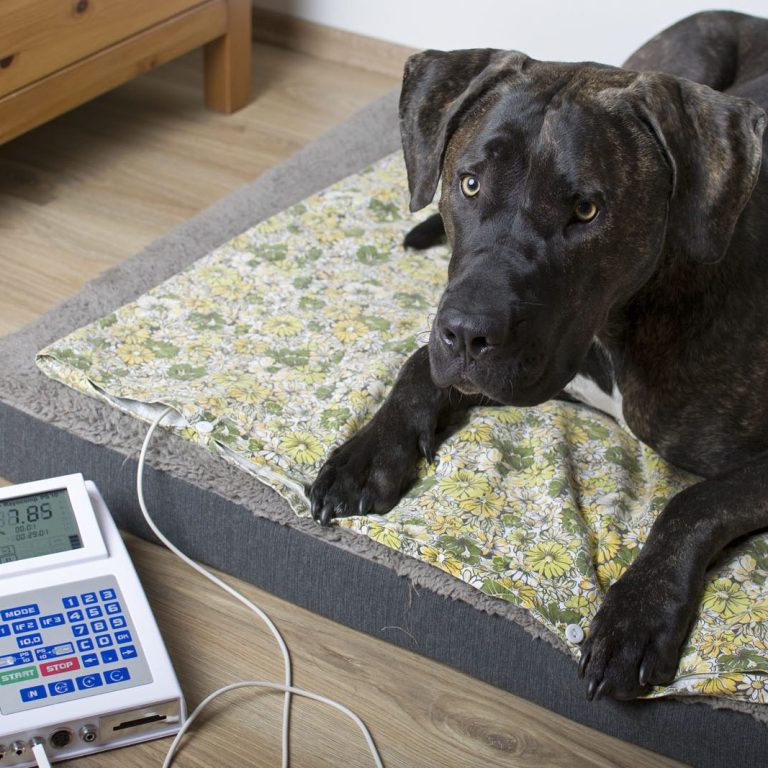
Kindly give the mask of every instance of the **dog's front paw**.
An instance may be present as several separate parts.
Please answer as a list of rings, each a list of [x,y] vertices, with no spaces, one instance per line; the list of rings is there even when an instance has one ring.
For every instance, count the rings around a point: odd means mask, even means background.
[[[587,699],[609,696],[618,699],[632,699],[646,693],[652,685],[664,685],[672,681],[678,666],[680,652],[695,608],[695,603],[673,594],[655,579],[644,577],[643,573],[633,574],[631,569],[609,589],[604,602],[590,626],[589,637],[583,642],[579,673],[587,680]]]
[[[310,491],[311,513],[313,518],[322,525],[328,525],[333,518],[350,515],[387,512],[396,504],[413,479],[420,454],[432,462],[434,434],[427,431],[421,433],[407,426],[389,423],[377,417],[355,436],[333,451],[320,471]]]

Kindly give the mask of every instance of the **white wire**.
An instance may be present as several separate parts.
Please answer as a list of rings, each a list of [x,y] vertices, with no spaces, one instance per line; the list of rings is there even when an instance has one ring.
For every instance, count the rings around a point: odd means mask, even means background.
[[[245,605],[262,619],[275,637],[284,659],[284,676],[286,689],[292,686],[292,668],[289,650],[276,626],[265,612],[226,583],[191,559],[177,547],[160,531],[148,512],[143,493],[143,478],[146,455],[153,433],[164,417],[174,409],[167,407],[152,423],[145,437],[140,454],[137,472],[137,492],[139,504],[143,515],[149,526],[162,543],[189,566]],[[288,768],[289,760],[289,731],[291,692],[286,690],[283,714],[282,741],[282,767]],[[168,757],[174,756],[170,752]],[[169,764],[168,758],[165,764]]]
[[[257,681],[248,681],[236,683],[223,687],[211,694],[199,704],[183,724],[166,755],[163,768],[169,768],[179,743],[200,712],[212,701],[219,696],[232,690],[245,687],[257,687],[283,691],[285,695],[284,700],[282,734],[282,767],[288,768],[289,760],[289,730],[291,695],[295,694],[328,704],[350,717],[361,730],[370,750],[377,768],[383,768],[383,764],[375,744],[367,728],[360,718],[345,706],[321,695],[292,686],[292,670],[290,656],[287,646],[279,631],[267,614],[260,608],[219,578],[191,559],[168,539],[159,529],[151,517],[146,505],[143,492],[143,478],[146,456],[152,435],[165,416],[174,410],[169,406],[153,421],[146,435],[140,452],[137,473],[137,494],[141,511],[147,523],[159,540],[185,563],[242,603],[260,617],[266,624],[274,636],[283,655],[284,663],[285,684]]]
[[[327,704],[337,709],[349,717],[361,730],[371,752],[377,768],[384,768],[376,746],[368,729],[359,717],[347,707],[335,701],[321,695],[296,687],[287,687],[276,683],[261,681],[243,681],[222,687],[203,700],[189,716],[176,736],[167,756],[163,768],[168,768],[174,751],[192,723],[207,705],[219,696],[236,689],[251,687],[263,688],[284,691],[288,694],[295,694]]]
[[[41,743],[35,743],[32,748],[33,754],[39,768],[52,768],[43,744]]]

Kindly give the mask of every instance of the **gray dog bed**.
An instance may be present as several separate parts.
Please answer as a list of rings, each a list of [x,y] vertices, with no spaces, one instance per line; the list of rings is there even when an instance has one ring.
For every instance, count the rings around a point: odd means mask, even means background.
[[[307,519],[296,517],[282,498],[243,471],[168,432],[156,435],[145,485],[148,497],[164,501],[154,505],[160,526],[189,554],[297,604],[359,630],[433,658],[599,730],[691,764],[705,766],[762,766],[768,746],[766,715],[756,707],[668,700],[588,703],[574,663],[552,639],[506,602],[484,597],[470,587],[437,570],[338,529],[321,529]],[[121,528],[149,538],[135,501],[136,459],[146,425],[98,401],[83,396],[44,377],[35,366],[35,354],[49,343],[130,301],[247,228],[398,148],[397,93],[391,93],[277,168],[208,209],[144,251],[91,283],[78,295],[27,328],[0,342],[0,426],[5,437],[0,455],[0,474],[16,482],[79,471],[98,484]],[[193,524],[178,511],[194,509]]]

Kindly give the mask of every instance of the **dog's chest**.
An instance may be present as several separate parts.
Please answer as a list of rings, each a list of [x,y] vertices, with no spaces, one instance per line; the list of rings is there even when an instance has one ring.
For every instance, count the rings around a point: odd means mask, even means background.
[[[618,421],[624,423],[623,410],[623,398],[615,381],[611,392],[606,392],[592,379],[579,373],[565,388],[565,392],[578,401],[605,413],[611,416]]]

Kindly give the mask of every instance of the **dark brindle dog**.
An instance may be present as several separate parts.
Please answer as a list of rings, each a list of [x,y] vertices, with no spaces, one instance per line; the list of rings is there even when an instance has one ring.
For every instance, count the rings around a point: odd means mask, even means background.
[[[580,669],[588,681],[587,696],[633,697],[672,678],[711,563],[735,539],[768,526],[768,164],[762,160],[762,138],[768,101],[768,21],[732,13],[705,13],[686,19],[647,43],[620,69],[591,64],[542,63],[515,52],[484,50],[421,53],[407,62],[401,99],[401,126],[413,211],[430,203],[442,174],[441,216],[452,250],[448,281],[427,344],[407,361],[390,396],[366,427],[332,454],[310,491],[314,518],[326,525],[333,516],[388,510],[407,487],[420,454],[431,460],[438,432],[452,413],[483,401],[529,407],[567,391],[607,396],[621,394],[624,418],[635,434],[669,460],[706,478],[673,498],[658,518],[637,560],[608,592],[583,645]],[[428,244],[442,228],[434,217],[409,235],[411,244]]]

